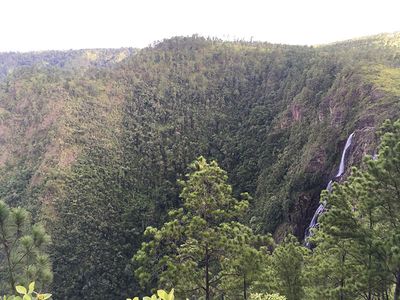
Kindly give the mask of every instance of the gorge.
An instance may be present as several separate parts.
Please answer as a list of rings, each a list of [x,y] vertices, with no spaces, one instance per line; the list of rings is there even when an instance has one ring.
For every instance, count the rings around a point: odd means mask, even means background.
[[[168,218],[168,211],[182,206],[179,183],[189,171],[187,166],[201,155],[211,160],[215,159],[227,172],[234,196],[247,192],[251,195],[248,212],[243,221],[259,234],[272,233],[276,242],[282,242],[289,231],[302,241],[316,225],[325,205],[319,203],[320,193],[330,179],[338,180],[349,166],[363,167],[362,157],[376,152],[378,127],[387,119],[395,120],[400,117],[400,33],[392,33],[318,46],[294,46],[252,42],[231,42],[196,36],[171,38],[142,49],[100,49],[0,54],[0,196],[8,205],[25,207],[32,212],[32,218],[45,224],[53,240],[51,249],[54,277],[53,292],[61,299],[122,299],[139,290],[138,283],[133,277],[132,257],[145,239],[143,233],[147,226],[160,227]]]

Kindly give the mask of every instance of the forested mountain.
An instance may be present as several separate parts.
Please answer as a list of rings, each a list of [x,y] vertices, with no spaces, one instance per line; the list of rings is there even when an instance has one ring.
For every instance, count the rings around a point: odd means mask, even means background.
[[[159,226],[166,220],[167,211],[182,206],[177,182],[188,172],[187,166],[198,156],[214,159],[227,171],[235,197],[246,191],[252,197],[246,221],[258,234],[270,232],[280,241],[286,232],[292,232],[301,240],[319,202],[319,195],[337,169],[343,147],[349,134],[355,132],[346,167],[360,166],[364,154],[375,154],[377,145],[376,131],[385,119],[397,119],[400,115],[400,33],[382,35],[315,47],[280,45],[250,42],[229,42],[199,37],[178,37],[163,41],[145,49],[88,50],[32,53],[0,53],[0,197],[11,206],[21,205],[30,209],[35,220],[44,221],[53,241],[51,250],[54,272],[53,293],[60,299],[122,299],[139,290],[132,276],[131,259],[143,240],[143,231],[148,225]]]

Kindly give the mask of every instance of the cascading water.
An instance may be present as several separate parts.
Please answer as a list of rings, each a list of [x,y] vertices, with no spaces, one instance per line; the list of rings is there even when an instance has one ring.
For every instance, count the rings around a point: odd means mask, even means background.
[[[339,179],[343,174],[345,169],[345,161],[346,155],[348,148],[351,146],[354,133],[355,132],[351,133],[347,139],[345,146],[343,150],[339,167],[338,171],[334,179],[330,180],[326,188],[330,194],[332,191],[332,186],[334,181]],[[312,231],[310,230],[318,226],[318,219],[320,215],[324,212],[326,204],[325,200],[318,206],[308,227],[305,232],[305,235],[306,247],[310,247],[310,245],[307,241],[308,238],[312,236]]]
[[[354,133],[355,132],[351,133],[347,140],[343,151],[339,168],[337,175],[334,177],[337,178],[341,176],[342,176],[345,168],[345,157],[348,149],[351,145],[352,141],[352,138],[354,134]]]

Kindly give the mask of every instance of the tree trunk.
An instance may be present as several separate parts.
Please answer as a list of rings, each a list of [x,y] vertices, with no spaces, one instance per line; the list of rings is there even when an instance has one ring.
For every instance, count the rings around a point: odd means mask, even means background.
[[[11,250],[8,243],[4,227],[2,225],[1,227],[2,239],[1,243],[2,242],[4,248],[7,261],[7,267],[9,275],[9,281],[11,289],[11,291],[14,291],[15,287],[15,281],[13,273],[13,264],[11,260]]]
[[[372,267],[372,254],[371,256],[372,248],[372,242],[369,242],[368,247],[369,247],[368,264],[368,269],[371,269]],[[368,277],[368,289],[367,300],[372,300],[372,295],[371,278],[369,274]],[[372,217],[372,212],[370,209],[368,213],[369,215],[369,228],[370,232],[371,232],[373,228]]]
[[[339,298],[340,300],[344,300],[345,297],[344,296],[343,289],[344,291],[345,282],[345,278],[342,276],[340,280],[340,289]],[[341,267],[343,267],[344,266],[346,254],[345,253],[341,255],[341,263],[342,263]]]
[[[396,283],[394,295],[394,300],[399,300],[400,294],[400,272],[399,270],[396,274]]]
[[[206,246],[205,253],[205,274],[206,292],[206,300],[210,300],[210,286],[209,269],[209,259],[208,246]]]
[[[244,300],[247,300],[247,288],[246,275],[244,275],[243,282],[243,292]]]

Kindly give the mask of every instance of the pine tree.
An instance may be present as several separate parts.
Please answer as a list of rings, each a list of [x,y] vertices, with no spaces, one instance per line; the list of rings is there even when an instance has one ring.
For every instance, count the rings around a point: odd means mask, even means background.
[[[248,206],[247,195],[243,195],[244,200],[240,201],[232,196],[232,188],[227,182],[227,173],[221,169],[215,161],[208,163],[205,158],[199,157],[191,166],[193,172],[187,176],[187,180],[181,182],[182,190],[180,196],[183,202],[182,208],[169,212],[171,220],[163,225],[161,229],[150,228],[146,229],[146,235],[151,237],[150,241],[143,244],[133,259],[141,266],[134,272],[141,282],[149,288],[156,284],[168,289],[175,286],[178,295],[197,298],[201,296],[208,300],[225,295],[224,285],[233,278],[240,281],[243,288],[243,297],[247,298],[247,289],[252,279],[250,273],[254,265],[249,256],[256,254],[255,258],[257,263],[258,250],[251,248],[251,243],[257,242],[257,237],[252,233],[251,229],[238,222]],[[265,239],[260,239],[261,244],[266,243]],[[235,256],[240,253],[239,257]]]
[[[393,275],[393,281],[395,288],[393,299],[397,300],[400,298],[400,249],[399,245],[400,239],[400,120],[394,122],[386,121],[381,130],[381,142],[378,154],[378,159],[374,160],[371,158],[367,159],[367,171],[358,175],[363,179],[362,184],[366,187],[366,191],[369,192],[368,203],[372,207],[375,219],[377,229],[375,238],[384,248],[383,254],[387,261],[388,268]]]
[[[289,235],[285,239],[274,251],[272,255],[272,263],[274,271],[278,280],[278,289],[280,294],[285,295],[288,300],[299,300],[304,298],[303,279],[303,273],[304,259],[307,249],[300,245],[294,236]]]
[[[222,263],[222,269],[225,276],[222,286],[228,299],[237,299],[241,294],[243,299],[249,299],[249,293],[250,287],[254,292],[256,282],[260,280],[265,273],[265,268],[269,265],[270,249],[273,244],[273,240],[270,235],[264,236],[254,234],[250,228],[242,224],[238,223],[232,232],[232,226],[226,227],[226,234],[229,238],[226,244],[226,255]]]
[[[398,300],[400,296],[400,262],[398,252],[400,217],[400,120],[393,123],[386,121],[381,130],[381,142],[379,148],[378,157],[375,161],[371,156],[365,159],[366,166],[364,170],[353,169],[353,174],[346,184],[335,185],[332,194],[324,196],[330,208],[320,219],[320,226],[315,237],[317,246],[310,264],[311,272],[314,281],[316,294],[329,299],[389,299],[393,285],[394,287],[393,299]]]
[[[30,214],[24,209],[19,207],[15,208],[10,208],[7,204],[0,200],[0,291],[13,293],[16,285],[27,285],[34,280],[40,288],[51,283],[52,279],[51,263],[47,254],[46,249],[50,242],[50,237],[46,233],[43,226],[39,224],[31,224]]]
[[[53,252],[56,259],[54,263],[55,281],[53,292],[55,296],[64,299],[75,299],[104,297],[111,299],[116,299],[126,297],[133,293],[137,288],[132,281],[131,271],[129,267],[130,259],[133,253],[132,247],[139,247],[144,223],[147,227],[147,214],[150,210],[147,206],[148,199],[137,194],[132,191],[128,194],[117,180],[115,174],[118,170],[118,166],[114,163],[114,168],[104,165],[98,168],[80,165],[76,169],[76,175],[68,181],[69,198],[57,203],[57,218],[53,225],[52,232],[54,237]]]

